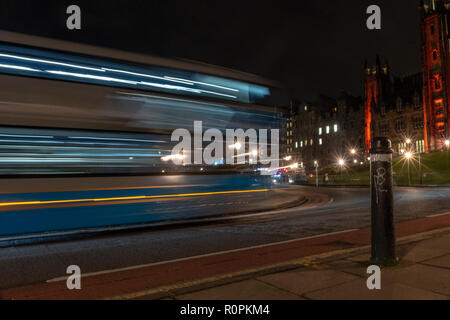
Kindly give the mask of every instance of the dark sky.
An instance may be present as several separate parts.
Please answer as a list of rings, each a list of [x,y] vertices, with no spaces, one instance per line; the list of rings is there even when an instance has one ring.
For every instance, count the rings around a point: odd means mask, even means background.
[[[420,71],[420,44],[418,0],[298,0],[294,1],[214,0],[185,0],[181,1],[165,0],[140,0],[118,1],[108,0],[72,1],[0,0],[0,29],[8,30],[163,56],[193,59],[258,74],[281,82],[293,90],[299,98],[310,99],[320,93],[336,96],[342,89],[357,95],[362,95],[362,70],[365,58],[373,62],[377,53],[384,57],[388,57],[393,73],[398,75]],[[71,4],[78,4],[82,10],[82,31],[70,31],[66,29],[66,7]],[[369,31],[366,27],[366,8],[373,3],[382,8],[382,31]]]

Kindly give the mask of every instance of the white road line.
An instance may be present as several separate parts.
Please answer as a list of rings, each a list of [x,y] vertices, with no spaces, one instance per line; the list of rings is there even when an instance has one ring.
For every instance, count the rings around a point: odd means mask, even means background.
[[[328,236],[342,234],[359,230],[361,229],[350,229],[348,230],[342,231],[323,234],[307,237],[278,242],[236,249],[195,256],[165,261],[147,264],[133,266],[115,269],[111,269],[95,272],[82,274],[82,278],[89,277],[99,275],[119,272],[133,270],[150,267],[162,265],[171,263],[180,262],[201,258],[215,256],[223,254],[240,252],[248,250],[262,248],[279,245],[292,243],[299,241],[313,239]],[[68,276],[64,276],[51,279],[46,281],[48,283],[62,281],[66,281]]]
[[[425,216],[428,218],[438,217],[443,216],[450,215],[450,212],[445,213],[432,215]]]

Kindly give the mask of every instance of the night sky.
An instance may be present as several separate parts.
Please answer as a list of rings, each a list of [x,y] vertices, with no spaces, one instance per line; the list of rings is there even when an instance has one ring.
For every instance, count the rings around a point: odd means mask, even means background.
[[[320,93],[335,96],[343,90],[361,96],[364,59],[374,62],[376,53],[388,58],[393,73],[399,75],[420,72],[420,40],[418,0],[301,0],[293,1],[213,0],[153,1],[149,0],[119,1],[107,0],[73,1],[0,0],[0,29],[56,38],[154,55],[192,59],[258,74],[281,82],[300,99],[312,99]],[[70,31],[66,29],[66,7],[72,4],[80,5],[82,12],[82,31]],[[373,3],[382,8],[382,31],[369,31],[366,27],[366,8]]]

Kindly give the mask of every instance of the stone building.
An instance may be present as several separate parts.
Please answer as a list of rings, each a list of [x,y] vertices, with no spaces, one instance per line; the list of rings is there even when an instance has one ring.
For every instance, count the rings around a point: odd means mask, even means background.
[[[364,118],[361,98],[355,97],[343,92],[338,99],[322,96],[315,102],[303,103],[297,105],[293,116],[295,127],[293,142],[294,146],[294,155],[306,169],[313,169],[316,162],[322,168],[334,166],[342,159],[346,162],[355,162],[360,163],[364,156]]]

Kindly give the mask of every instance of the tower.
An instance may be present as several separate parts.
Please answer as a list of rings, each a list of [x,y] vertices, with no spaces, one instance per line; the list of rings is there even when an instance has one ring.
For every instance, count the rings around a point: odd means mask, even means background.
[[[364,85],[365,91],[364,106],[365,128],[365,143],[366,151],[370,150],[371,141],[373,137],[373,118],[374,112],[380,113],[385,107],[385,97],[389,90],[389,81],[390,77],[389,72],[389,66],[387,62],[382,67],[380,60],[380,58],[377,54],[375,66],[369,66],[366,60],[365,64]]]
[[[422,40],[421,51],[422,65],[423,87],[424,123],[424,136],[426,152],[443,149],[445,140],[449,138],[450,134],[449,122],[450,118],[450,68],[449,26],[450,0],[422,0],[419,7],[421,19],[421,32]]]

